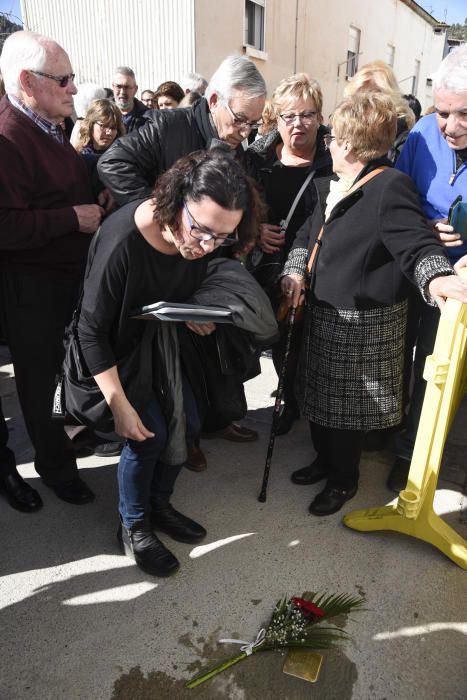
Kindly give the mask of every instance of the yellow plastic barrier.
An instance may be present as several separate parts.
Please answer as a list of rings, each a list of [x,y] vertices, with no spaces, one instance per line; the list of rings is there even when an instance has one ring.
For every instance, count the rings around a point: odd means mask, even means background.
[[[467,305],[453,300],[448,300],[441,313],[433,354],[427,358],[424,371],[427,386],[415,445],[406,487],[400,494],[396,504],[379,508],[356,510],[344,516],[345,526],[360,531],[391,530],[413,536],[432,544],[462,568],[467,569],[467,542],[434,512],[433,504],[445,442],[451,425],[462,398],[467,392]],[[467,279],[467,269],[461,269],[461,276]]]

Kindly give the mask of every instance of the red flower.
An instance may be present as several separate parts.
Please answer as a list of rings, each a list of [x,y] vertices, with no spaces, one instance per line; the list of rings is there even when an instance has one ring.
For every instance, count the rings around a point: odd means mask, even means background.
[[[309,616],[313,616],[317,618],[321,618],[325,615],[325,611],[311,602],[297,597],[292,597],[291,602],[298,608],[302,611],[304,615]]]

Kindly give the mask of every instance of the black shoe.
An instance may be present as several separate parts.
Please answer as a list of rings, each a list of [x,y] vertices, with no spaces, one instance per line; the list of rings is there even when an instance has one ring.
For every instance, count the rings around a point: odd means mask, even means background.
[[[125,555],[135,560],[136,564],[144,571],[149,574],[162,577],[174,574],[179,568],[179,563],[176,558],[153,533],[150,524],[143,520],[135,522],[129,530],[121,524],[117,533],[117,537]]]
[[[17,471],[12,472],[12,473],[0,478],[0,492],[4,493],[9,504],[17,510],[24,512],[33,512],[39,510],[43,505],[42,499],[37,491],[24,481]]]
[[[310,485],[318,482],[328,477],[327,469],[323,466],[317,457],[312,464],[293,472],[291,476],[291,481],[296,484],[301,485]]]
[[[410,469],[411,461],[397,456],[388,476],[386,484],[389,490],[393,491],[394,493],[399,494],[400,491],[405,489],[407,484],[408,476]]]
[[[112,442],[108,442],[102,443],[98,445],[94,448],[94,455],[99,457],[108,458],[118,456],[120,456],[124,443],[119,441]]]
[[[163,532],[167,534],[177,541],[192,544],[200,542],[207,534],[205,529],[199,524],[175,510],[170,503],[159,504],[154,502],[152,504],[152,513],[151,518],[154,529]]]
[[[354,497],[357,492],[357,487],[353,487],[352,489],[342,490],[334,488],[326,487],[322,492],[317,495],[309,507],[309,512],[318,516],[323,516],[330,515],[339,511],[347,501]]]
[[[276,424],[275,434],[278,436],[286,434],[290,431],[292,427],[294,422],[299,418],[299,414],[297,410],[291,408],[286,404],[280,414]]]
[[[91,490],[78,476],[73,479],[56,485],[51,486],[57,497],[66,502],[77,505],[83,505],[91,502],[95,500],[95,495]]]

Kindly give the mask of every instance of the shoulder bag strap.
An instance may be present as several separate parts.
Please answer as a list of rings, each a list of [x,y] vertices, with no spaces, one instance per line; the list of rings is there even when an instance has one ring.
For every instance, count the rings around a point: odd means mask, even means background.
[[[290,208],[286,219],[281,222],[281,229],[286,230],[290,221],[301,198],[306,188],[314,176],[316,172],[315,170],[311,170],[300,188]]]
[[[345,196],[348,196],[388,168],[388,166],[383,166],[373,170],[355,183],[347,193]],[[307,275],[310,276],[318,250],[321,245],[321,241],[324,231],[324,224],[320,230],[317,236],[307,264]]]

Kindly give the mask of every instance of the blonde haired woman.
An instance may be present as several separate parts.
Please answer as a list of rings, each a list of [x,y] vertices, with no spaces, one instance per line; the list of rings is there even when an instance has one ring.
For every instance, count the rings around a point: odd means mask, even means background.
[[[326,480],[325,489],[315,497],[309,509],[312,514],[322,516],[337,512],[357,491],[364,431],[389,427],[400,424],[402,403],[402,378],[408,294],[411,282],[415,283],[426,302],[433,305],[448,296],[467,301],[467,282],[457,277],[441,245],[427,225],[420,208],[418,194],[411,179],[393,168],[379,168],[387,162],[385,155],[394,137],[397,121],[397,110],[391,97],[383,93],[358,93],[343,101],[331,117],[332,133],[323,136],[332,156],[334,172],[339,179],[323,178],[316,182],[317,194],[324,207],[316,206],[310,223],[300,230],[285,267],[282,288],[291,304],[298,304],[304,283],[307,258],[321,232],[320,245],[316,245],[297,385],[297,396],[302,414],[310,421],[311,437],[317,456],[313,464],[293,473],[292,482],[304,485]]]
[[[323,137],[328,131],[322,124],[322,92],[318,82],[304,73],[298,73],[281,81],[272,95],[270,111],[277,125],[267,135],[254,142],[247,151],[252,160],[268,206],[268,219],[262,224],[260,246],[263,254],[258,269],[273,272],[262,279],[260,271],[257,278],[268,293],[274,306],[278,306],[281,294],[279,280],[281,270],[299,228],[313,211],[316,203],[316,193],[313,183],[313,177],[331,174],[331,159],[324,146]],[[291,429],[293,422],[299,414],[293,391],[296,363],[301,337],[301,325],[297,323],[292,337],[291,356],[285,382],[284,406],[277,429],[276,434],[285,434]],[[278,373],[282,361],[285,339],[284,331],[281,340],[272,348],[274,364]],[[296,206],[291,209],[297,197]]]
[[[395,139],[388,151],[388,157],[391,162],[395,163],[406,140],[409,132],[416,122],[415,116],[407,101],[402,95],[394,72],[388,64],[381,60],[376,60],[362,66],[347,84],[344,90],[344,97],[350,97],[359,92],[381,92],[388,95],[393,101],[397,111],[397,129]]]

